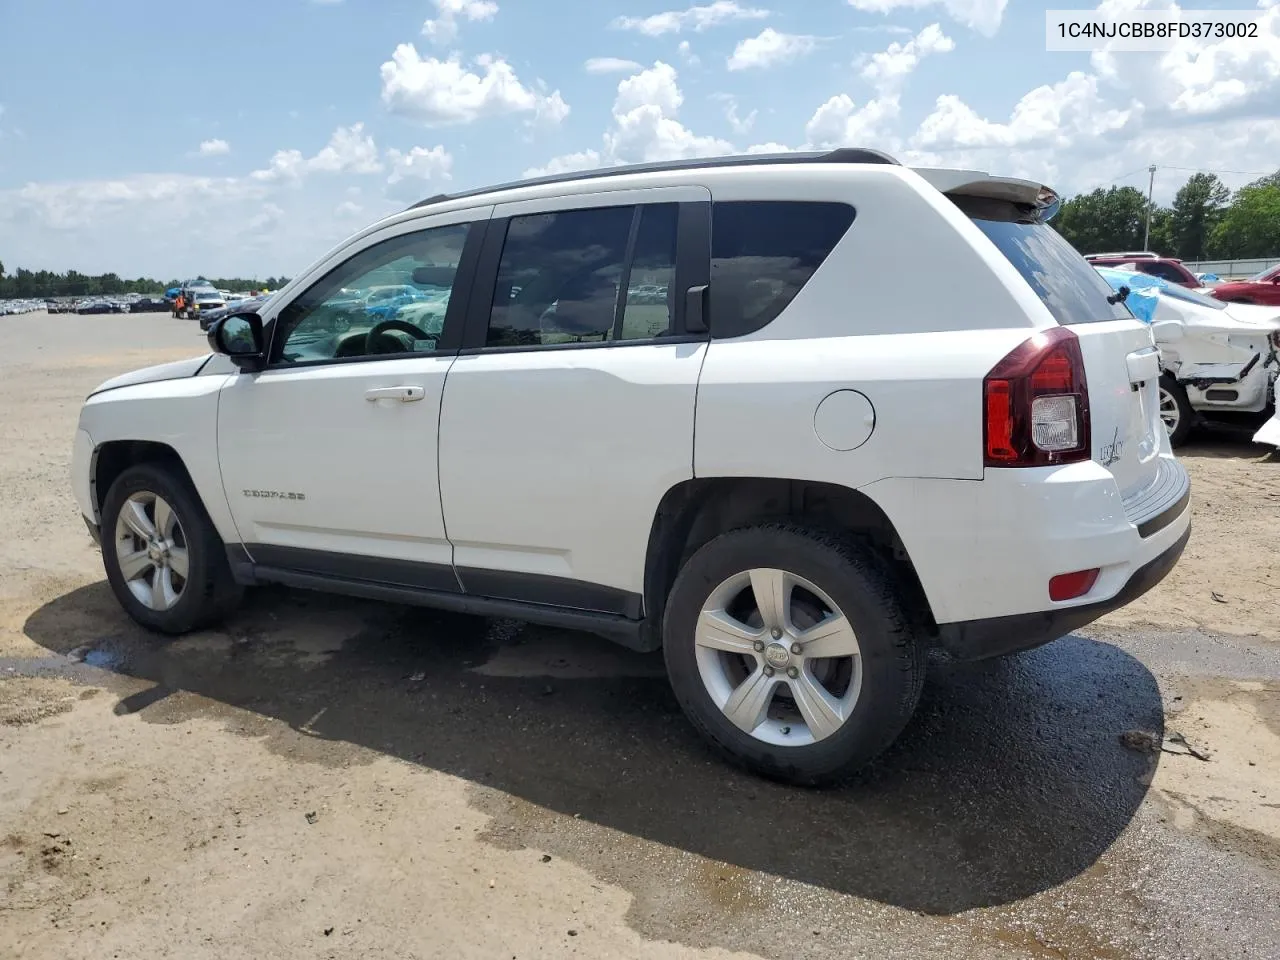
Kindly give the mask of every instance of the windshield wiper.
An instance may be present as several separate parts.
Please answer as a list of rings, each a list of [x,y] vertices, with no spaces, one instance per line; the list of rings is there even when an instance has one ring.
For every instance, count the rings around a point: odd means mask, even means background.
[[[1114,294],[1110,295],[1106,298],[1109,304],[1114,305],[1125,302],[1131,291],[1129,287],[1123,285],[1118,288]]]

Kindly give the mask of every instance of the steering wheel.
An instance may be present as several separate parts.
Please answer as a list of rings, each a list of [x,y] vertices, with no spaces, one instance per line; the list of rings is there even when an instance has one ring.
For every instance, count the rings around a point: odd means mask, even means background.
[[[394,338],[384,336],[384,334],[395,331],[407,334],[417,340],[431,340],[435,339],[427,332],[404,320],[397,318],[391,318],[380,322],[370,329],[366,336],[365,347],[366,354],[378,354],[404,352],[403,344],[399,342]],[[393,349],[386,349],[382,346],[388,343],[396,344]]]

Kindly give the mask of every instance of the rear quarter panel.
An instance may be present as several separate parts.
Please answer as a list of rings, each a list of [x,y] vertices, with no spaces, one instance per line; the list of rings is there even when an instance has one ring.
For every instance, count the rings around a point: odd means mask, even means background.
[[[780,317],[754,334],[711,343],[699,385],[695,455],[697,476],[761,476],[820,481],[858,487],[892,476],[982,480],[982,379],[1001,358],[1041,327],[1054,326],[1054,320],[1010,263],[953,203],[908,168],[869,168],[775,171],[765,185],[743,178],[709,183],[715,201],[762,199],[823,200],[849,202],[857,212],[851,228]],[[822,442],[815,429],[815,413],[825,397],[841,388],[861,391],[875,408],[872,436],[858,449],[837,452]]]

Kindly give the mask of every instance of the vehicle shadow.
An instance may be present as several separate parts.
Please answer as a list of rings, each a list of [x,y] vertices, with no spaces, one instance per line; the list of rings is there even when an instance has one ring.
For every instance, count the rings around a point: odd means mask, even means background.
[[[519,624],[273,589],[257,591],[228,628],[166,644],[127,620],[103,582],[55,598],[28,617],[24,631],[53,655],[41,661],[68,665],[67,674],[111,687],[98,668],[156,685],[123,696],[115,711],[170,724],[211,710],[198,699],[180,715],[165,714],[164,700],[178,689],[268,717],[310,736],[354,744],[506,792],[531,804],[713,860],[924,913],[942,915],[1015,901],[1064,883],[1092,866],[1122,832],[1142,803],[1153,757],[1125,751],[1118,736],[1133,727],[1164,733],[1158,682],[1142,664],[1116,647],[1076,636],[1007,660],[969,665],[935,662],[917,716],[892,750],[855,782],[837,789],[806,791],[758,780],[713,760],[683,718],[662,674],[661,658],[629,653],[594,638]],[[296,749],[297,735],[282,728],[272,749]]]
[[[1180,459],[1233,459],[1270,462],[1280,460],[1280,451],[1270,445],[1253,443],[1251,437],[1257,431],[1224,426],[1216,426],[1209,428],[1202,428],[1191,435],[1188,441],[1173,452]]]

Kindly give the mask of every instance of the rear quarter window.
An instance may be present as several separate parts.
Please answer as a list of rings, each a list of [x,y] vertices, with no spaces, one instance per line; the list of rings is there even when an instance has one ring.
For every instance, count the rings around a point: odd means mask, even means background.
[[[1049,225],[1032,218],[1023,210],[1011,204],[979,198],[951,197],[953,201],[962,209],[1014,267],[1042,301],[1059,324],[1066,325],[1134,318],[1122,302],[1108,303],[1113,291],[1079,252]]]
[[[778,317],[806,284],[852,224],[856,212],[848,204],[804,201],[732,201],[713,204],[712,230],[710,314],[712,334],[717,337],[734,337],[756,332]]]

